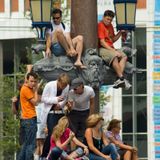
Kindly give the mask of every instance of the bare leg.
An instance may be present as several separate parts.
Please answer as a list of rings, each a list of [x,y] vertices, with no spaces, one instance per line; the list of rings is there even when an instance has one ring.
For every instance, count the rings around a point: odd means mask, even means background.
[[[127,151],[124,155],[124,160],[133,160],[131,159],[132,155],[132,152],[131,151]]]
[[[120,65],[117,58],[115,58],[112,63],[112,66],[117,74],[118,77],[122,77],[123,75],[123,73]]]
[[[132,152],[132,160],[138,160],[138,157],[137,152]]]
[[[60,43],[65,50],[68,56],[69,54],[70,56],[71,51],[69,47],[65,37],[61,29],[57,29],[54,33],[53,38],[54,36],[53,43],[57,41]]]
[[[127,57],[126,56],[122,58],[119,63],[121,70],[122,74],[124,72],[125,64],[126,66]]]
[[[83,65],[81,61],[81,57],[83,49],[83,36],[79,35],[80,36],[76,36],[72,41],[74,46],[77,53],[77,58],[75,63],[74,64],[75,66],[83,68],[85,68],[87,67]]]

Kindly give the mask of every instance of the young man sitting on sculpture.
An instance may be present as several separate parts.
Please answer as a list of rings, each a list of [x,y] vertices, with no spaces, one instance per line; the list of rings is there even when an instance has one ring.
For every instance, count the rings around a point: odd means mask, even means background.
[[[52,29],[48,29],[46,33],[46,56],[48,57],[52,56],[51,55],[52,52],[55,56],[66,55],[70,57],[75,57],[76,55],[76,60],[74,64],[76,67],[83,68],[87,68],[82,64],[81,59],[81,58],[83,47],[83,37],[80,35],[77,36],[72,39],[70,34],[70,30],[69,27],[62,22],[62,11],[59,9],[54,9],[52,13],[52,17],[53,21],[52,22]]]
[[[127,56],[122,52],[114,48],[113,43],[119,39],[122,33],[122,31],[120,31],[116,34],[114,33],[114,29],[112,23],[112,21],[114,17],[114,13],[110,10],[106,10],[104,13],[102,21],[98,23],[98,29],[99,47],[99,53],[102,58],[105,62],[105,63],[114,69],[117,75],[117,79],[114,84],[113,87],[116,88],[122,87],[128,89],[132,86],[131,85],[124,77],[124,69],[126,64],[127,58]]]

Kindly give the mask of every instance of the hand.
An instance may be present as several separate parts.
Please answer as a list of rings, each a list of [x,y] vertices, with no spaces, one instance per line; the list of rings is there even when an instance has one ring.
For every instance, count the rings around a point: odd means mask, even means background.
[[[70,140],[72,140],[75,135],[72,131],[71,131],[69,135]]]
[[[60,102],[64,100],[65,99],[61,96],[56,97],[58,98],[58,102]]]
[[[54,107],[54,110],[60,110],[61,108],[60,104],[56,104]]]
[[[18,101],[17,97],[15,95],[14,98],[13,96],[11,100],[12,102],[13,103],[14,103]]]
[[[72,109],[72,103],[73,102],[69,101],[65,104],[67,105],[69,111],[73,110]]]
[[[47,48],[45,53],[45,57],[51,57],[51,52],[50,48]]]
[[[132,147],[132,152],[137,152],[137,148],[136,147]]]
[[[84,151],[85,155],[88,155],[89,153],[88,147],[84,147]]]
[[[48,132],[48,128],[46,126],[44,129],[44,132],[47,136]]]
[[[71,48],[71,57],[73,57],[77,55],[77,51],[73,48],[72,50]]]
[[[121,53],[116,50],[115,52],[117,57],[119,58],[123,55]]]

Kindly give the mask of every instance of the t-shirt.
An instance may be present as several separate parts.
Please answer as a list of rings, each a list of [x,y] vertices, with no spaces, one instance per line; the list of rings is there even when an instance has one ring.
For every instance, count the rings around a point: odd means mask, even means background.
[[[21,115],[22,119],[29,119],[35,117],[36,117],[36,113],[35,106],[28,100],[30,100],[34,97],[34,93],[32,89],[25,85],[23,85],[20,92],[20,96],[21,110],[22,110]]]
[[[73,110],[81,111],[88,110],[90,107],[90,99],[95,97],[95,94],[93,88],[92,88],[89,86],[84,86],[84,92],[81,94],[76,94],[75,95],[74,90],[70,90],[68,97],[69,101],[73,101]]]
[[[114,134],[110,131],[107,131],[106,134],[107,138],[112,138],[113,137],[114,138],[121,143],[123,143],[123,142],[119,134]],[[119,147],[116,148],[119,149]]]
[[[112,39],[115,35],[114,33],[114,29],[112,24],[111,24],[107,26],[102,22],[102,21],[98,23],[98,35],[99,41],[101,39],[105,39],[105,41],[110,47],[114,48],[113,43],[114,43]],[[101,47],[100,43],[99,42],[99,47]]]
[[[69,137],[71,131],[68,127],[64,132],[60,138],[60,141],[62,145]],[[52,136],[51,135],[50,144],[50,150],[54,148],[55,146],[56,148],[56,144]],[[68,149],[66,148],[68,147],[64,147],[64,150]]]
[[[66,32],[67,33],[71,32],[70,31],[70,29],[65,23],[65,30],[62,24],[61,22],[59,25],[56,25],[52,20],[52,26],[53,30],[51,29],[47,29],[46,34],[50,34],[52,40],[52,36],[56,29],[61,29],[65,35]]]

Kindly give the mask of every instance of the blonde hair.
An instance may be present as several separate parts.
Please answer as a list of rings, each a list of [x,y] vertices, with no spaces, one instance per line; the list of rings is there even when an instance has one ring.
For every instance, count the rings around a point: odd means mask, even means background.
[[[67,117],[65,116],[63,116],[63,117],[59,119],[58,123],[54,128],[52,134],[52,138],[56,141],[61,137],[66,129],[69,125],[69,122]]]
[[[98,114],[94,114],[90,115],[86,121],[86,124],[87,128],[92,128],[96,126],[99,122],[99,121],[103,120],[102,121],[104,120],[103,117]]]
[[[70,84],[70,79],[68,75],[69,74],[63,73],[61,74],[60,74],[58,78],[58,82],[66,86],[69,84]]]

